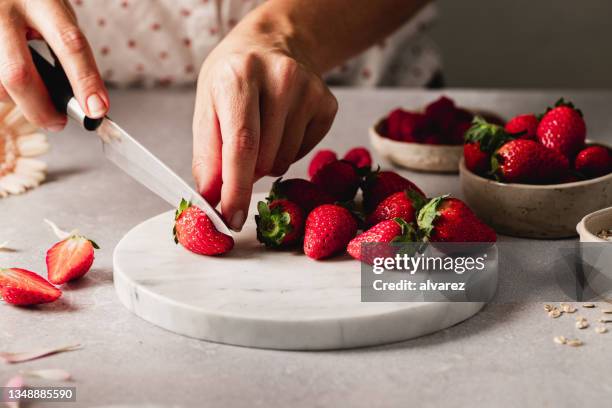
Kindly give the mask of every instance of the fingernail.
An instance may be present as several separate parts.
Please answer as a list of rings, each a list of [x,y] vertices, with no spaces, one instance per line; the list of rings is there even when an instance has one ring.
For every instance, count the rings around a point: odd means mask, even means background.
[[[93,94],[87,98],[87,106],[90,116],[97,118],[102,117],[105,113],[107,108],[104,102],[101,97],[97,94]]]
[[[240,210],[239,209],[232,217],[230,221],[230,227],[235,231],[239,232],[242,228],[245,221],[245,215],[244,211]]]

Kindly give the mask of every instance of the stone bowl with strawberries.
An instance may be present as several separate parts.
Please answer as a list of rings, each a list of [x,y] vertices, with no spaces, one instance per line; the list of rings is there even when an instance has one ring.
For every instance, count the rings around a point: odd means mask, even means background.
[[[586,125],[582,113],[570,103],[561,100],[539,117],[533,114],[519,115],[508,122],[505,127],[489,123],[481,118],[476,118],[471,128],[466,132],[463,158],[460,164],[460,178],[466,200],[478,216],[500,233],[519,237],[549,239],[575,237],[576,225],[586,214],[612,205],[612,151],[609,145],[586,140]]]
[[[398,108],[376,122],[370,129],[370,141],[375,150],[394,164],[408,169],[427,172],[456,173],[463,153],[463,146],[464,134],[471,125],[473,118],[477,115],[485,117],[490,121],[496,123],[503,123],[503,119],[492,113],[476,109],[469,109],[458,107],[453,100],[443,96],[419,111],[411,111]]]

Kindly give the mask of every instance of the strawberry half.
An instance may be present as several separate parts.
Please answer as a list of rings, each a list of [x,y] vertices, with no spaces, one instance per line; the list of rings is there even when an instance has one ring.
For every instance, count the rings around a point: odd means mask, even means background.
[[[208,216],[202,210],[183,199],[180,204],[175,216],[175,226],[173,231],[176,244],[179,243],[188,250],[197,254],[206,255],[221,255],[231,250],[234,245],[234,241],[232,237],[218,231]]]
[[[305,254],[311,258],[316,259],[324,259],[336,254],[345,250],[349,242],[355,235],[357,231],[357,222],[349,210],[338,205],[326,204],[316,208],[308,215],[305,226],[305,233],[303,249]]]
[[[93,241],[79,235],[73,235],[53,245],[47,252],[46,261],[48,278],[51,283],[58,285],[83,277],[90,269],[94,260],[94,249],[99,249],[98,245]]]
[[[496,234],[494,230],[486,224],[480,220],[464,202],[458,199],[445,196],[441,196],[432,199],[420,210],[417,219],[417,224],[420,230],[429,241],[434,242],[458,242],[485,243],[496,242]]]
[[[381,221],[366,231],[352,239],[347,246],[347,252],[354,258],[370,264],[372,264],[374,259],[378,257],[385,258],[394,256],[396,252],[394,248],[390,245],[371,245],[364,246],[364,244],[376,243],[387,244],[395,242],[417,242],[418,238],[413,224],[410,224],[400,218]]]
[[[36,273],[27,270],[14,268],[8,269],[0,269],[0,295],[7,303],[20,306],[26,306],[53,302],[61,296],[62,292]]]
[[[297,243],[302,238],[304,227],[304,217],[303,210],[296,204],[288,200],[283,199],[276,200],[268,204],[262,201],[258,203],[258,215],[255,216],[257,227],[257,239],[268,247],[276,248],[290,246]]]

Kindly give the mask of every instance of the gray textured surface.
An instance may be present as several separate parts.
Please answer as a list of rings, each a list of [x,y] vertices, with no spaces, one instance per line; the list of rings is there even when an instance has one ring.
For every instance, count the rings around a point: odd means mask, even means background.
[[[608,406],[612,388],[607,379],[612,374],[610,334],[598,335],[591,329],[577,333],[570,316],[554,320],[545,316],[540,301],[556,296],[551,268],[559,243],[540,244],[531,253],[508,256],[498,295],[507,302],[489,306],[468,321],[438,333],[402,343],[375,348],[333,352],[285,352],[240,348],[188,339],[157,328],[132,315],[118,303],[112,287],[111,255],[114,245],[132,226],[167,209],[165,204],[104,160],[95,137],[71,127],[65,133],[51,136],[53,151],[47,158],[50,165],[49,181],[29,194],[0,201],[0,242],[9,239],[18,252],[0,252],[0,264],[44,272],[44,252],[55,240],[41,219],[48,218],[67,228],[77,227],[101,245],[93,270],[84,280],[66,286],[62,301],[35,309],[19,309],[0,304],[0,349],[14,351],[36,347],[81,342],[84,349],[17,366],[0,365],[0,380],[3,384],[13,372],[31,368],[65,368],[74,374],[79,407],[118,404],[136,405],[151,403],[170,406],[272,407],[299,406],[451,406]],[[190,175],[190,135],[193,94],[181,92],[125,92],[113,93],[113,117],[186,178]],[[591,137],[612,140],[612,119],[608,115],[612,93],[541,92],[448,92],[466,105],[494,109],[506,115],[540,109],[561,95],[571,97],[586,113]],[[436,95],[419,91],[336,91],[341,106],[337,122],[322,145],[344,149],[367,141],[367,126],[395,105],[419,106]],[[407,173],[429,194],[460,191],[458,177]],[[579,335],[587,344],[577,349],[553,345],[552,337],[562,334],[568,337]],[[305,174],[307,159],[292,167],[291,174]],[[528,288],[527,302],[507,303],[525,294]],[[583,311],[585,317],[597,316],[597,311]],[[268,180],[257,189],[267,188]]]

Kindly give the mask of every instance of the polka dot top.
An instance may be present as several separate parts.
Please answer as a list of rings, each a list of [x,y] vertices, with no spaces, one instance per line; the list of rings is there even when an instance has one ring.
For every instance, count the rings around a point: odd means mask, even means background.
[[[208,54],[242,17],[266,0],[106,0],[103,5],[99,0],[70,0],[76,12],[81,26],[93,48],[100,71],[109,84],[117,86],[163,86],[193,84],[196,80],[200,66]],[[436,18],[436,7],[431,4],[424,8],[409,22],[383,41],[328,73],[325,79],[333,85],[382,86],[423,86],[428,83],[441,67],[439,53],[426,33]]]

